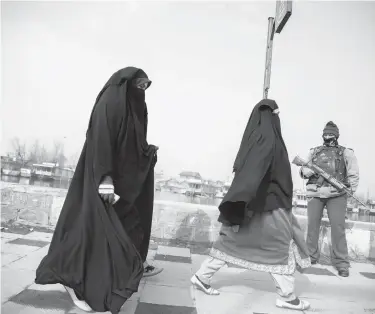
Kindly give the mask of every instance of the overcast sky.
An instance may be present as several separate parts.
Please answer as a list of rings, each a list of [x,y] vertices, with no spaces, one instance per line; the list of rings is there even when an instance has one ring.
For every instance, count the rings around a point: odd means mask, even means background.
[[[157,169],[173,176],[183,170],[199,171],[203,177],[223,179],[231,174],[233,162],[247,121],[253,107],[262,97],[267,27],[267,18],[275,13],[275,2],[110,2],[7,2],[1,1],[2,47],[2,154],[11,149],[10,140],[16,136],[31,144],[35,139],[52,146],[53,140],[65,140],[67,155],[72,155],[82,148],[89,117],[95,98],[112,73],[128,65],[143,68],[153,82],[146,95],[149,113],[149,143],[160,146]],[[326,122],[332,119],[340,128],[340,144],[354,149],[360,165],[360,192],[375,194],[374,145],[375,128],[373,95],[375,88],[375,2],[294,2],[292,15],[281,34],[275,35],[270,96],[279,104],[283,135],[291,158],[298,154],[305,156],[310,148],[321,144],[322,131]],[[293,166],[296,188],[302,183],[295,174],[298,170]]]

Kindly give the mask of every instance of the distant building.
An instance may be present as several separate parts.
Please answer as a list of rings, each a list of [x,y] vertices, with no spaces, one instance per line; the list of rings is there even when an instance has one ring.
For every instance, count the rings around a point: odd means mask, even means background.
[[[31,176],[39,179],[62,180],[71,180],[74,174],[74,169],[70,168],[60,168],[58,164],[44,162],[40,164],[34,164],[32,165]]]
[[[370,214],[375,214],[375,200],[368,200],[368,206],[370,210]]]
[[[174,193],[181,194],[186,194],[189,190],[189,185],[186,181],[176,178],[172,178],[164,181],[159,181],[159,183],[161,187],[162,190]]]
[[[224,185],[224,181],[223,181],[217,180],[219,181],[215,181],[215,184],[220,187],[223,187]]]
[[[223,182],[223,183],[221,190],[221,194],[223,198],[228,192],[229,188],[230,188],[233,181],[234,175],[230,175],[232,176],[228,176],[227,180]]]
[[[54,174],[54,178],[58,180],[60,179],[65,180],[69,180],[73,178],[74,172],[75,170],[71,168],[63,167],[65,168],[55,168]]]
[[[202,179],[201,175],[197,172],[184,171],[179,174],[179,177],[186,180],[187,179],[193,179],[202,180]]]
[[[207,195],[210,196],[215,196],[218,192],[222,190],[222,185],[216,181],[208,180],[203,180],[202,185],[202,193]]]
[[[293,191],[293,206],[297,208],[307,208],[307,200],[306,193],[302,191],[298,190],[294,190],[296,191]]]
[[[53,179],[56,166],[56,165],[57,164],[44,162],[40,164],[33,164],[32,167],[31,176],[35,178],[42,179]]]
[[[31,170],[32,169],[28,168],[24,167],[26,168],[21,168],[20,171],[20,175],[21,177],[30,178],[31,176]]]
[[[202,179],[201,175],[197,172],[184,171],[186,172],[182,172],[179,174],[179,178],[187,183],[189,187],[186,193],[186,194],[194,196],[197,195],[202,195]]]
[[[16,157],[12,156],[1,156],[1,174],[2,174],[10,176],[20,176],[22,165],[22,164]]]
[[[164,173],[162,169],[160,172],[155,171],[155,177],[154,175],[155,180],[160,180],[164,178]]]

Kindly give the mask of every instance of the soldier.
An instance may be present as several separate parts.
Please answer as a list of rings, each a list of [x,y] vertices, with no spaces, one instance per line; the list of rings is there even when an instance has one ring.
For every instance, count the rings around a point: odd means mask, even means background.
[[[306,187],[307,191],[308,205],[308,223],[307,244],[312,264],[317,264],[319,259],[319,254],[318,243],[320,226],[324,207],[327,208],[328,217],[331,225],[332,259],[333,266],[337,269],[339,276],[348,277],[350,264],[348,258],[348,251],[345,230],[345,220],[347,204],[347,194],[343,191],[341,192],[336,189],[322,177],[318,176],[311,170],[307,168],[301,167],[300,174],[303,178],[308,179]],[[331,120],[326,125],[323,131],[323,145],[311,149],[306,161],[311,161],[316,165],[346,185],[354,193],[358,187],[359,179],[359,171],[356,157],[352,149],[338,145],[339,129]]]

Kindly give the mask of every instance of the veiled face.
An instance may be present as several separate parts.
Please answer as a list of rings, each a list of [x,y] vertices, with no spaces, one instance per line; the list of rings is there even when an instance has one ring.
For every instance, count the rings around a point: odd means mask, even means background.
[[[324,145],[329,146],[335,147],[338,143],[338,137],[335,135],[331,133],[326,133],[322,136],[323,138]]]
[[[147,78],[136,78],[132,80],[132,85],[139,89],[143,90],[144,91],[150,86],[152,82]]]
[[[138,88],[145,91],[148,87],[148,84],[147,83],[143,83],[137,86],[137,88]]]

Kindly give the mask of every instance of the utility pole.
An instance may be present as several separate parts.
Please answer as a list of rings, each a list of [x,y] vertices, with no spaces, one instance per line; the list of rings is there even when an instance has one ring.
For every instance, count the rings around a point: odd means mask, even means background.
[[[292,1],[280,1],[282,0],[276,2],[276,11],[275,18],[271,17],[268,18],[267,46],[266,47],[266,57],[264,78],[263,93],[263,98],[266,99],[268,98],[268,92],[270,88],[271,70],[272,60],[273,40],[275,32],[280,34],[282,30],[292,13]]]
[[[269,16],[268,21],[268,29],[267,42],[266,53],[265,70],[264,77],[263,98],[267,99],[268,95],[268,91],[270,87],[271,68],[272,62],[272,58],[273,40],[275,28],[274,18]]]

